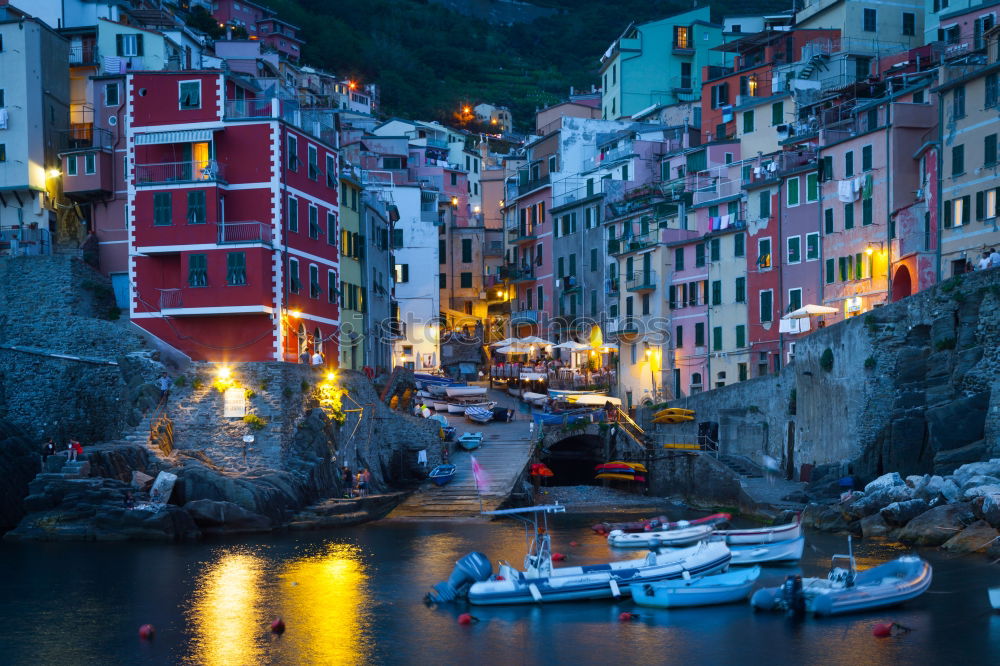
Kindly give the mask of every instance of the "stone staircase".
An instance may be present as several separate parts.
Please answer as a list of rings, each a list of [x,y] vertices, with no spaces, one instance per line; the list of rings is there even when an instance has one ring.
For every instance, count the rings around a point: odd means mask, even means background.
[[[741,477],[746,479],[753,478],[762,478],[764,475],[762,469],[750,460],[742,456],[732,455],[720,455],[718,459]]]
[[[800,482],[789,481],[777,475],[769,473],[744,456],[732,455],[719,455],[719,461],[739,476],[740,483],[745,493],[758,505],[764,505],[780,510],[802,510],[803,503],[784,500],[783,498],[804,488],[807,484]]]
[[[478,515],[480,511],[480,498],[472,471],[471,457],[475,456],[487,478],[487,487],[481,490],[483,511],[495,510],[504,502],[514,489],[532,455],[532,444],[526,433],[523,438],[512,437],[509,432],[484,432],[484,442],[481,448],[471,453],[462,451],[452,454],[450,462],[456,465],[457,473],[452,482],[440,488],[429,481],[390,514],[390,518],[437,518],[470,517]]]

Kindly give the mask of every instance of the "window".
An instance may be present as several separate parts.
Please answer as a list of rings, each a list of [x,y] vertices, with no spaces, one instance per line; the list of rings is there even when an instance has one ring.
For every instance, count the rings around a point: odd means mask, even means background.
[[[119,89],[118,83],[110,83],[104,85],[104,96],[105,106],[111,107],[118,106],[120,102]]]
[[[293,258],[289,258],[288,270],[289,276],[288,283],[289,291],[292,293],[300,293],[301,289],[301,281],[299,261]]]
[[[818,202],[819,198],[818,177],[818,173],[811,173],[806,175],[806,203]]]
[[[718,326],[713,327],[712,336],[713,341],[712,346],[713,351],[721,351],[723,346],[722,339],[722,327]]]
[[[832,284],[835,280],[835,262],[833,258],[828,258],[825,262],[825,284]]]
[[[544,309],[544,292],[542,286],[537,286],[537,302],[539,310]]]
[[[84,173],[87,175],[92,175],[96,173],[96,153],[92,152],[84,154]]]
[[[155,226],[166,226],[172,224],[172,200],[170,192],[154,192],[153,211],[153,222]]]
[[[310,298],[319,299],[321,291],[319,279],[319,271],[318,266],[311,264],[309,267]]]
[[[722,305],[722,283],[719,279],[712,282],[711,289],[711,293],[712,305]]]
[[[244,252],[229,252],[227,255],[227,285],[234,286],[242,286],[247,284],[246,275],[246,257]]]
[[[984,146],[984,164],[987,166],[994,166],[997,162],[997,134],[992,134],[985,137]]]
[[[746,329],[745,325],[740,324],[735,327],[736,348],[741,348],[746,347]],[[741,376],[741,380],[746,378]]]
[[[754,110],[750,110],[743,112],[743,133],[752,133],[754,130]]]
[[[772,104],[771,107],[771,124],[774,126],[783,124],[784,120],[783,103],[779,101]]]
[[[695,323],[695,347],[705,347],[705,324],[701,322]]]
[[[971,215],[970,206],[971,198],[969,195],[949,201],[946,201],[944,205],[944,227],[948,228],[961,226],[969,223]]]
[[[786,179],[786,204],[790,207],[797,206],[799,203],[799,187],[800,179],[797,177]]]
[[[786,239],[787,249],[787,263],[792,264],[801,262],[801,236],[791,236]]]
[[[684,248],[676,248],[674,251],[674,270],[679,271],[684,270],[684,258],[685,254],[684,252]]]
[[[759,292],[760,320],[763,323],[773,321],[773,290],[765,290]]]
[[[734,160],[734,154],[730,152],[725,152],[724,157],[725,164],[731,164]]]
[[[862,171],[864,172],[871,171],[873,167],[873,160],[872,145],[867,145],[862,147]]]
[[[757,264],[758,268],[767,268],[771,267],[771,238],[763,238],[758,240],[758,253]]]
[[[954,120],[964,118],[966,114],[965,109],[965,86],[958,86],[953,90],[952,97],[952,111]]]
[[[287,203],[287,222],[289,231],[294,232],[298,232],[298,198],[289,195]]]
[[[443,272],[439,274],[439,289],[447,289],[447,274]]]
[[[833,156],[823,156],[821,160],[820,165],[821,180],[826,181],[832,180],[834,177],[833,162]]]
[[[649,294],[643,294],[641,298],[641,315],[648,315],[650,311],[650,299]],[[575,296],[571,302],[571,303],[575,305]]]
[[[902,17],[902,35],[907,36],[915,36],[915,14],[910,12],[903,12]]]
[[[863,12],[863,30],[866,32],[877,32],[876,21],[877,13],[875,9],[865,8]]]
[[[673,48],[678,49],[691,49],[690,27],[686,26],[674,26],[674,41]]]
[[[325,159],[326,171],[326,181],[328,187],[336,189],[337,183],[337,175],[336,160],[335,156],[331,154],[327,154]]]
[[[854,175],[854,155],[853,151],[847,151],[845,154],[845,177],[850,177]]]
[[[993,73],[985,76],[985,107],[988,108],[996,107],[1000,98],[1000,82],[998,82],[998,73]]]
[[[137,57],[143,55],[143,34],[118,34],[116,37],[116,55],[119,57]]]
[[[336,246],[337,242],[337,215],[331,211],[328,211],[326,216],[327,228],[327,241],[329,245]]]
[[[408,264],[394,264],[395,274],[394,278],[396,283],[407,283],[409,280],[409,275]]]
[[[297,171],[298,165],[298,159],[297,155],[298,151],[298,138],[294,135],[289,135],[287,138],[287,166],[288,170],[293,172]]]
[[[328,302],[335,305],[338,301],[338,295],[339,291],[337,287],[337,276],[336,271],[328,270],[327,293]]]
[[[683,337],[683,325],[678,325],[675,329],[675,336],[674,340],[675,344],[675,348],[681,348],[684,346]]]
[[[688,62],[682,62],[680,65],[680,89],[690,89],[692,86],[692,65]]]
[[[848,203],[844,205],[844,230],[851,229],[854,227],[854,207],[853,203]]]
[[[838,277],[841,282],[848,280],[851,271],[850,270],[847,263],[848,259],[847,257],[838,257],[838,264],[839,272]]]
[[[862,199],[862,226],[867,226],[873,224],[873,202],[872,198]]]
[[[811,232],[806,235],[806,260],[809,261],[818,259],[820,250],[820,241],[818,232]]]
[[[183,81],[179,83],[179,108],[183,110],[201,109],[201,81]]]
[[[695,247],[696,252],[696,256],[695,267],[704,267],[706,262],[705,257],[705,243],[698,243]]]
[[[66,157],[65,167],[67,176],[76,176],[78,173],[78,159],[77,155],[70,155]]]
[[[598,267],[599,262],[598,257],[598,250],[595,248],[591,248],[590,253],[590,271],[596,271]]]
[[[765,190],[758,193],[759,204],[759,216],[762,220],[770,217],[770,194],[769,190]]]
[[[313,145],[308,145],[307,148],[308,172],[308,177],[312,180],[318,180],[319,175],[318,160],[318,148]]]
[[[746,277],[737,277],[735,280],[735,303],[746,303]]]
[[[834,230],[834,213],[833,209],[824,209],[824,234],[832,234]]]
[[[951,174],[953,178],[964,173],[964,145],[952,146],[951,160],[952,164]]]
[[[308,209],[308,234],[310,239],[318,239],[320,232],[318,217],[318,207],[312,204],[309,204]]]
[[[207,255],[203,254],[192,254],[188,256],[188,285],[191,287],[207,287]]]
[[[716,262],[720,260],[720,246],[721,242],[719,238],[712,238],[709,243],[710,253],[710,261]]]
[[[188,224],[206,224],[206,194],[205,190],[193,190],[187,192],[187,213],[186,218]]]

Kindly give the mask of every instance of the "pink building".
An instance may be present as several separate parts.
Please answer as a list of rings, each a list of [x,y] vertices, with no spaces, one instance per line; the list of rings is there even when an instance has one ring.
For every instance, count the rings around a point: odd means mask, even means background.
[[[272,16],[270,16],[258,21],[258,36],[261,41],[274,49],[291,62],[298,63],[301,55],[301,48],[304,43],[298,36],[298,27]]]
[[[219,23],[229,27],[243,27],[249,36],[255,36],[259,33],[257,23],[275,12],[262,5],[244,0],[214,0],[212,15]]]

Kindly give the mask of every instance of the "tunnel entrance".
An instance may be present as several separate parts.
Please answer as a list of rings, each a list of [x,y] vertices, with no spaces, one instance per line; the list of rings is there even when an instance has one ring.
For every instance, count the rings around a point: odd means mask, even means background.
[[[601,436],[593,435],[577,435],[560,440],[542,451],[541,461],[552,470],[554,476],[547,480],[547,485],[560,486],[587,485],[601,485],[600,481],[595,479],[595,466],[604,462],[604,442]]]

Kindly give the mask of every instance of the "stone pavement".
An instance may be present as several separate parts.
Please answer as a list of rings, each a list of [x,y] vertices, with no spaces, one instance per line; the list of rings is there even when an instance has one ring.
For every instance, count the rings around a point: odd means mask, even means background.
[[[441,488],[428,481],[390,514],[390,518],[424,518],[471,517],[479,514],[481,494],[483,511],[495,509],[507,499],[531,458],[532,446],[530,435],[531,420],[529,413],[520,412],[517,399],[499,391],[489,391],[490,399],[498,402],[498,406],[515,409],[515,420],[508,423],[475,424],[458,414],[448,414],[450,424],[456,426],[456,438],[465,432],[482,432],[484,436],[483,447],[473,452],[457,451],[451,455],[451,462],[458,468],[453,482]],[[472,473],[472,456],[477,459],[486,477],[486,487],[477,492],[476,483]]]

